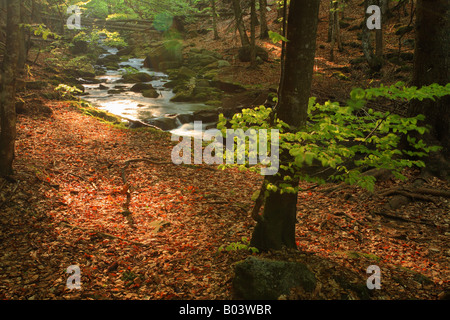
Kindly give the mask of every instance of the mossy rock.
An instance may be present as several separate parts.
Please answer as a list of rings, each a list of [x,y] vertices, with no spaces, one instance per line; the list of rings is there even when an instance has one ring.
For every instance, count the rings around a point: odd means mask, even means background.
[[[193,96],[193,101],[204,102],[210,100],[220,100],[223,94],[223,92],[222,91],[215,88],[209,87],[195,87],[192,94]]]
[[[203,78],[211,80],[217,79],[219,72],[218,70],[214,69],[215,70],[211,70],[203,74]]]
[[[252,256],[236,264],[234,268],[235,276],[232,283],[233,287],[233,295],[235,299],[254,300],[276,300],[281,296],[289,293],[292,288],[301,287],[308,292],[312,292],[316,286],[316,278],[306,265],[297,262],[293,262],[270,260],[256,258]]]
[[[126,90],[120,89],[111,89],[106,92],[109,94],[119,94],[124,92]]]
[[[190,92],[185,90],[181,90],[177,92],[175,96],[170,99],[171,102],[189,102],[193,101],[193,99],[192,92]]]
[[[223,91],[226,93],[240,93],[246,91],[246,88],[245,88],[241,85],[237,83],[233,83],[224,81],[216,80],[212,80],[211,82],[210,80],[210,85]]]
[[[131,87],[130,91],[138,93],[141,93],[146,90],[150,90],[154,89],[152,85],[153,84],[142,83],[138,83]]]
[[[174,74],[175,79],[182,80],[187,80],[196,76],[196,72],[187,67],[183,66],[176,72]]]
[[[143,96],[147,98],[157,98],[161,95],[154,89],[150,89],[148,90],[144,90],[142,93]]]
[[[121,81],[125,83],[134,83],[145,82],[149,82],[153,80],[153,76],[150,75],[150,74],[142,72],[138,73],[127,74],[123,75]]]
[[[95,62],[99,65],[105,65],[113,63],[119,63],[121,60],[120,56],[116,55],[109,55],[105,57],[97,59],[97,62]]]
[[[206,79],[196,79],[195,85],[197,86],[195,87],[210,87],[211,85],[210,86],[210,81]]]

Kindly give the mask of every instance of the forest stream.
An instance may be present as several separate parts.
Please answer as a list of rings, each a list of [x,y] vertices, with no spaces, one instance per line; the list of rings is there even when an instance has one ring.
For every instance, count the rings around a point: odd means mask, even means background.
[[[83,84],[87,95],[82,98],[101,109],[126,119],[137,120],[159,127],[165,131],[169,131],[180,136],[190,135],[195,136],[200,133],[194,130],[194,125],[192,117],[193,113],[197,111],[214,109],[215,107],[200,103],[174,102],[170,101],[175,95],[171,89],[163,87],[168,81],[168,75],[164,73],[154,71],[148,68],[144,67],[144,59],[136,58],[131,58],[118,64],[121,67],[117,70],[105,70],[105,74],[95,77],[102,83],[90,84]],[[130,89],[138,83],[123,83],[123,75],[130,71],[128,70],[133,70],[132,72],[146,73],[152,76],[153,80],[143,83],[152,85],[159,95],[157,98],[151,98],[145,97],[139,92],[134,92]],[[119,49],[102,45],[106,52],[99,57],[101,59],[107,56],[117,54]],[[203,123],[203,130],[214,124],[211,123]]]

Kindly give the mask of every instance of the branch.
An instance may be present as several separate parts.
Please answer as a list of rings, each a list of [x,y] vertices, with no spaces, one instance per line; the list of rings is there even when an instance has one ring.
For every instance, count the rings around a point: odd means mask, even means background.
[[[98,231],[95,231],[84,228],[77,226],[72,225],[66,222],[61,222],[60,225],[71,228],[81,230],[88,233],[95,234],[99,235],[100,236],[113,239],[117,239],[119,240],[128,242],[135,245],[143,246],[147,247],[148,245],[146,244],[130,240],[127,240],[117,236],[111,234]]]

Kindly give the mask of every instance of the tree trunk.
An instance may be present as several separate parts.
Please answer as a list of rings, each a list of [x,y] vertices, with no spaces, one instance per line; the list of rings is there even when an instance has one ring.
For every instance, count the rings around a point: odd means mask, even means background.
[[[18,70],[23,70],[25,66],[27,59],[28,47],[28,43],[26,34],[26,30],[24,27],[20,27],[19,34],[19,38],[15,40],[19,42],[19,50],[18,63],[18,67],[17,65]],[[24,5],[21,5],[20,11],[21,10],[20,16],[21,14],[21,23],[25,23],[24,18],[26,14]]]
[[[339,6],[339,2],[336,0],[332,0],[330,3],[330,18],[331,30],[330,61],[333,62],[334,60],[334,47],[337,41],[339,51],[343,51],[343,47],[341,39],[340,25],[339,10],[340,12]]]
[[[0,176],[6,176],[14,173],[12,165],[14,159],[16,132],[15,87],[17,68],[19,57],[19,44],[18,40],[20,32],[20,9],[22,1],[14,0],[9,0],[6,2],[7,8],[7,29],[6,49],[1,69],[0,119]]]
[[[214,40],[218,40],[219,38],[217,27],[217,18],[216,5],[215,0],[211,0],[211,4],[212,14],[213,24]]]
[[[244,47],[250,45],[250,41],[246,32],[245,27],[243,20],[242,12],[239,0],[233,0],[233,6],[236,24],[236,27],[239,33],[242,47]]]
[[[266,16],[267,8],[267,0],[259,0],[260,12],[260,39],[266,39],[269,37],[268,32],[267,20]]]
[[[307,111],[310,93],[315,55],[317,29],[320,0],[297,0],[290,3],[287,31],[287,37],[290,41],[286,44],[286,65],[283,77],[280,82],[279,99],[276,109],[277,116],[292,127],[296,131],[306,125],[307,117]],[[251,245],[263,251],[272,249],[278,250],[283,247],[296,248],[295,235],[295,230],[297,199],[297,194],[270,191],[266,199],[263,213],[258,220],[252,236]],[[265,181],[279,186],[288,173],[280,169],[278,175],[266,177]],[[280,157],[280,167],[284,164],[293,160],[289,154],[281,152]],[[298,180],[290,183],[294,187],[298,187]]]
[[[385,19],[385,7],[383,3],[385,1],[378,0],[377,2],[381,9],[381,29],[377,29],[376,32],[376,46],[375,53],[378,58],[382,60],[383,59],[384,43],[383,34]]]
[[[256,38],[256,30],[256,4],[255,0],[251,0],[251,39],[250,46],[251,66],[252,68],[256,68]]]
[[[416,29],[416,42],[413,77],[412,85],[420,87],[436,83],[441,85],[445,85],[449,82],[450,76],[450,4],[448,0],[417,0]],[[440,144],[444,149],[440,152],[444,159],[450,159],[450,95],[434,101],[430,100],[425,100],[421,101],[415,100],[411,102],[408,112],[411,117],[420,114],[426,115],[425,124],[431,125],[431,132],[424,137],[429,143],[435,143]],[[447,174],[450,174],[447,160]]]
[[[370,31],[364,22],[362,33],[362,49],[365,57],[372,72],[379,72],[383,66],[383,62],[382,57],[378,56],[376,51],[374,52],[372,43],[371,30]],[[370,5],[378,3],[373,0],[364,0],[365,5],[364,7],[365,12],[367,12],[367,9]],[[378,30],[374,32],[378,34],[378,44],[381,39]],[[365,23],[369,16],[367,13]]]

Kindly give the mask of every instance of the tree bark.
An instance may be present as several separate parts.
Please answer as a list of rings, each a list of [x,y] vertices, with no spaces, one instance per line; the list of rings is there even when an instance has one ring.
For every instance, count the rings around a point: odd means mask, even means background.
[[[416,44],[412,85],[420,87],[436,83],[441,85],[445,85],[449,82],[450,76],[450,4],[449,0],[418,0],[416,10]],[[414,116],[421,114],[426,116],[425,124],[430,125],[431,131],[424,137],[427,142],[440,144],[444,149],[440,152],[444,159],[449,159],[450,153],[450,95],[434,101],[430,100],[425,100],[421,101],[417,100],[412,101],[408,110],[409,116]],[[449,174],[449,170],[447,166],[447,174]]]
[[[218,40],[219,38],[219,36],[217,28],[217,19],[216,4],[215,0],[211,0],[212,17],[213,23],[214,40]]]
[[[242,47],[244,47],[250,45],[250,41],[246,32],[245,26],[243,20],[242,12],[240,2],[239,0],[233,0],[233,7],[235,18],[236,23],[236,27],[239,33],[241,41]]]
[[[379,51],[374,52],[372,43],[371,32],[367,27],[364,22],[362,33],[362,49],[365,57],[372,72],[378,72],[382,69],[383,63],[382,57],[378,56]],[[373,4],[377,4],[379,2],[372,0],[364,0],[365,5],[364,7],[366,13],[368,7]],[[378,45],[382,39],[380,36],[379,30],[375,30]],[[369,16],[366,14],[366,21]],[[378,47],[379,50],[382,47]]]
[[[20,30],[20,9],[22,1],[14,0],[9,0],[6,2],[7,8],[7,28],[6,49],[1,69],[1,83],[0,106],[0,176],[7,176],[13,174],[13,163],[15,150],[16,128],[16,114],[15,105],[16,81],[17,67],[19,59],[19,52],[20,46],[18,41]]]
[[[250,45],[251,67],[256,69],[256,38],[256,9],[256,0],[251,0],[251,35],[250,40],[251,38]]]
[[[268,32],[267,20],[266,16],[267,8],[267,0],[259,0],[260,12],[260,39],[266,39],[269,37]]]
[[[287,37],[289,41],[286,46],[286,66],[284,75],[280,82],[279,99],[276,109],[277,117],[290,125],[293,130],[297,131],[307,124],[307,111],[310,93],[315,55],[317,29],[320,0],[297,0],[290,3],[287,31]],[[297,194],[283,193],[279,191],[269,191],[265,204],[263,213],[258,220],[252,236],[251,245],[262,251],[273,249],[278,250],[284,247],[291,248],[296,248],[295,233],[295,227],[297,207]],[[281,169],[277,175],[266,177],[265,182],[278,185],[282,182],[286,183],[283,178],[289,174]],[[280,151],[280,166],[293,160],[289,153]],[[298,187],[298,180],[291,182],[291,186]]]

